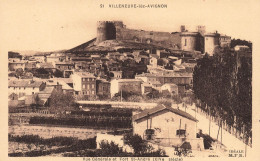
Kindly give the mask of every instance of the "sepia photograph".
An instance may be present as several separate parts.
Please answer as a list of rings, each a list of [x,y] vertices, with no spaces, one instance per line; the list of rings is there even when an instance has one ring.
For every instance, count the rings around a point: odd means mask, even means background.
[[[72,157],[85,161],[108,161],[112,160],[133,161],[162,161],[167,160],[172,161],[201,158],[216,159],[233,159],[254,160],[256,143],[254,139],[258,138],[259,134],[254,135],[254,125],[260,122],[252,100],[252,70],[252,59],[255,49],[254,19],[248,18],[255,14],[253,6],[260,4],[256,1],[221,1],[193,0],[189,1],[145,0],[129,0],[106,1],[102,0],[50,1],[13,0],[1,2],[5,12],[0,11],[3,18],[0,29],[5,41],[6,56],[2,60],[6,65],[4,74],[7,80],[6,87],[6,111],[3,115],[8,126],[3,134],[7,139],[6,149],[8,158],[41,157],[67,158]]]

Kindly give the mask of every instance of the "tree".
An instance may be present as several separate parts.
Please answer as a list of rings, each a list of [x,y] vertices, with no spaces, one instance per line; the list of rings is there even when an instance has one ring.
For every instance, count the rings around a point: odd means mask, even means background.
[[[129,134],[125,135],[124,139],[126,143],[127,144],[131,146],[134,150],[134,156],[149,157],[159,157],[166,156],[165,151],[161,149],[156,150],[150,145],[145,142],[140,135],[136,134],[132,135],[133,134]]]
[[[175,150],[176,153],[179,157],[184,156],[184,157],[189,156],[190,153],[192,153],[191,148],[191,146],[189,142],[184,142],[180,147],[176,147]]]
[[[20,53],[9,51],[8,54],[8,58],[17,58],[22,59],[22,55]]]
[[[36,68],[36,72],[39,74],[49,74],[49,73],[46,69],[42,68],[38,68],[37,70]]]
[[[165,105],[167,107],[171,107],[172,105],[172,104],[171,100],[165,99],[161,99],[156,103],[159,105]]]
[[[123,151],[121,147],[120,147],[112,141],[112,142],[109,143],[104,141],[105,140],[101,141],[100,146],[101,151],[100,152],[99,156],[106,157],[110,157],[117,156],[121,155],[119,154],[124,152]]]
[[[239,54],[240,53],[232,52],[226,49],[225,49],[219,51],[211,57],[206,55],[198,61],[193,74],[193,87],[194,93],[196,98],[200,100],[201,104],[201,108],[206,111],[212,116],[220,118],[224,121],[230,125],[236,125],[237,128],[241,130],[244,125],[246,125],[248,133],[251,130],[252,114],[252,58],[244,57]]]
[[[248,41],[244,40],[236,39],[232,39],[231,42],[230,46],[232,47],[230,48],[233,48],[237,45],[245,45],[248,46],[252,51],[252,43]]]
[[[50,107],[49,109],[55,112],[63,112],[67,110],[74,110],[76,109],[76,105],[74,96],[70,93],[64,93],[61,91],[54,90],[50,98]]]
[[[17,70],[16,68],[16,75],[17,77],[21,77],[22,76],[24,71],[23,70],[22,68],[18,68]]]
[[[54,73],[52,74],[56,77],[63,77],[63,72],[59,71],[61,70],[56,69]]]
[[[129,134],[125,136],[126,143],[131,146],[134,150],[135,155],[136,154],[140,154],[143,153],[145,149],[145,145],[141,137],[142,136],[140,136],[136,134],[134,135]]]

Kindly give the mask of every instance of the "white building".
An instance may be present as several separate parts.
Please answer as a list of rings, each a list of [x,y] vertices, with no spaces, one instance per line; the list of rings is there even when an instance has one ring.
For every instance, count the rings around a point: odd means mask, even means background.
[[[26,61],[22,60],[14,59],[9,59],[9,61],[8,66],[9,70],[14,71],[19,68],[23,69],[24,70],[25,69],[25,65]]]
[[[167,83],[163,85],[162,84],[161,89],[162,93],[163,91],[167,91],[172,95],[176,94],[177,96],[178,92],[178,86],[175,84],[171,83]]]
[[[73,81],[73,86],[76,95],[80,95],[95,96],[96,94],[96,78],[93,74],[85,72],[75,72],[71,77]]]
[[[203,143],[203,139],[199,138],[196,138],[196,123],[198,120],[189,114],[183,111],[162,105],[158,105],[157,107],[151,109],[145,110],[142,112],[133,116],[133,130],[134,134],[140,135],[143,139],[156,141],[158,144],[170,146],[180,146],[185,141],[190,142],[193,149],[204,149]]]
[[[142,93],[141,86],[142,80],[136,79],[115,79],[111,81],[111,97],[112,97],[117,93],[122,92],[120,91],[125,92],[139,94],[141,95]]]
[[[62,53],[52,53],[52,54],[46,57],[46,62],[51,63],[54,65],[56,61],[57,62],[61,62],[65,60],[66,58],[66,56]]]
[[[45,88],[46,84],[45,83],[41,81],[25,80],[9,80],[8,87],[8,91],[9,95],[13,93],[17,94],[20,97],[27,95],[32,95],[41,91]]]

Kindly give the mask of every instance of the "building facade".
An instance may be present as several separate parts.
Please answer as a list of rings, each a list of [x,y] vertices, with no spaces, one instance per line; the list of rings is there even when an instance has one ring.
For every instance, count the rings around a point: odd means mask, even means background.
[[[75,94],[78,95],[95,96],[96,96],[96,78],[93,74],[85,72],[75,72],[75,73],[71,75],[71,77],[73,80],[73,87],[75,91]]]
[[[113,97],[116,93],[125,92],[137,94],[142,94],[141,85],[142,81],[137,79],[113,79],[111,82],[111,97]]]
[[[180,110],[174,109],[170,107],[166,107],[163,105],[158,105],[157,107],[147,110],[133,116],[133,130],[134,134],[139,134],[142,138],[150,140],[149,139],[148,134],[148,129],[151,129],[151,138],[184,138],[195,139],[196,137],[196,124],[197,120],[192,116],[185,112]]]
[[[8,85],[8,91],[9,95],[13,93],[18,95],[18,97],[21,97],[27,95],[32,95],[36,93],[38,93],[44,89],[46,85],[45,83],[41,81],[27,80],[9,80]]]

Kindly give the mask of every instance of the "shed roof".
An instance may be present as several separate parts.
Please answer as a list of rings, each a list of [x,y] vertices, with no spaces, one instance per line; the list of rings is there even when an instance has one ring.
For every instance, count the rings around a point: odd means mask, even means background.
[[[174,113],[181,116],[193,121],[197,122],[198,120],[191,115],[181,110],[176,109],[169,107],[164,106],[166,105],[160,105],[156,106],[157,107],[151,109],[145,110],[142,112],[138,114],[133,116],[133,121],[136,121],[143,118],[148,116],[149,115],[151,116],[152,115],[162,111],[166,110],[170,112]]]
[[[8,85],[10,87],[40,87],[43,83],[42,81],[38,81],[26,80],[9,80]]]

